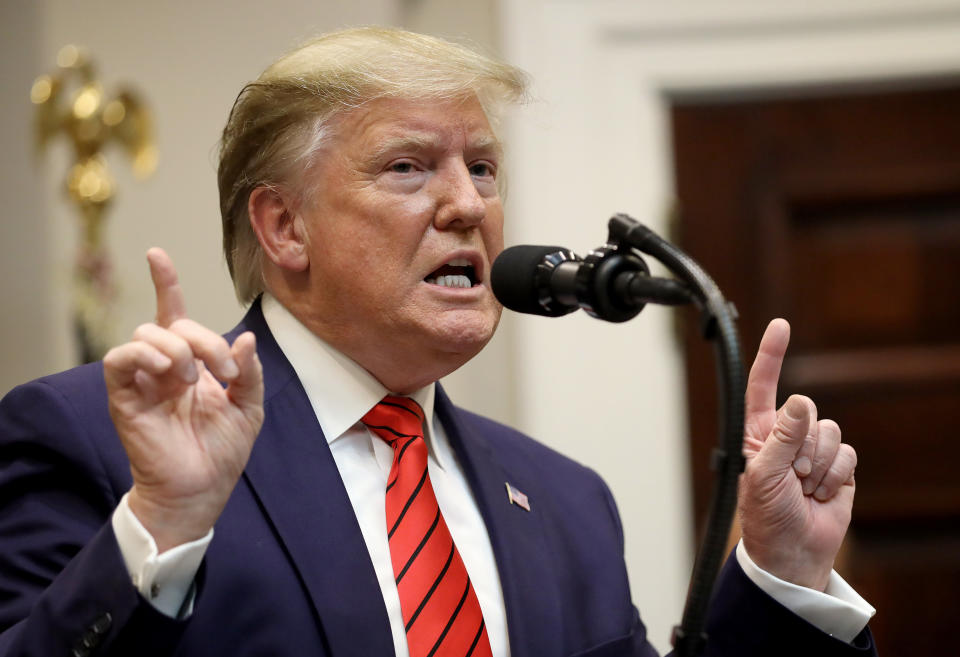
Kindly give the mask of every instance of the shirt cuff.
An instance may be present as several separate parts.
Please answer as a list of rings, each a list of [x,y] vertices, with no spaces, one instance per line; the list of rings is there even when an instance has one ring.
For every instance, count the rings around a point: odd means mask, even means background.
[[[738,562],[748,578],[779,603],[822,631],[849,644],[863,629],[877,610],[868,603],[834,571],[831,571],[829,582],[825,592],[797,585],[778,578],[757,566],[750,558],[741,539],[737,546],[736,555]]]
[[[158,555],[157,543],[128,506],[128,492],[122,498],[112,517],[112,524],[123,559],[134,586],[154,608],[171,618],[183,618],[192,613],[194,593],[193,585],[195,577],[213,535],[212,529],[202,538],[176,546]]]

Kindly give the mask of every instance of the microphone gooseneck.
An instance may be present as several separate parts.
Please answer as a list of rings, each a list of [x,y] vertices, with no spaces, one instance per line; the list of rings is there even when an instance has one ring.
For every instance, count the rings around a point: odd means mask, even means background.
[[[648,303],[675,305],[693,302],[702,312],[702,337],[714,342],[721,406],[721,426],[711,466],[717,472],[705,534],[696,560],[681,624],[675,627],[672,639],[677,657],[695,657],[703,653],[709,639],[705,631],[707,614],[736,504],[737,480],[744,467],[742,452],[745,378],[736,328],[736,311],[706,272],[685,253],[627,215],[618,214],[609,219],[607,243],[582,258],[562,247],[525,245],[508,248],[494,262],[491,273],[492,291],[505,307],[519,312],[554,317],[582,308],[594,317],[619,323],[633,318]],[[673,279],[652,277],[640,254],[654,257],[679,278]]]

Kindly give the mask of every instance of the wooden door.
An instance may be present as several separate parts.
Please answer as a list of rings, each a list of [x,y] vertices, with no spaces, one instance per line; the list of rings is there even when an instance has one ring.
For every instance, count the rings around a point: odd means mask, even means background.
[[[838,569],[879,611],[872,625],[883,657],[959,654],[950,641],[960,614],[960,154],[960,86],[945,85],[907,91],[797,91],[786,96],[722,101],[700,98],[675,99],[672,109],[680,244],[714,276],[726,296],[738,306],[745,359],[751,361],[766,321],[780,315],[792,322],[792,339],[781,381],[781,400],[798,391],[816,400],[822,416],[835,419],[859,455],[854,519]],[[710,489],[709,451],[716,441],[716,408],[712,353],[697,334],[697,323],[691,314],[684,328],[696,515],[703,518]]]

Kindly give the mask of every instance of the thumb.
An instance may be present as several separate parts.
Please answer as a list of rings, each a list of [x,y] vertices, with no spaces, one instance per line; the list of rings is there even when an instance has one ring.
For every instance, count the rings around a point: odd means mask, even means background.
[[[762,467],[762,471],[779,473],[790,469],[807,436],[810,425],[812,404],[807,397],[793,394],[781,408],[777,415],[777,421],[757,455],[756,459]]]

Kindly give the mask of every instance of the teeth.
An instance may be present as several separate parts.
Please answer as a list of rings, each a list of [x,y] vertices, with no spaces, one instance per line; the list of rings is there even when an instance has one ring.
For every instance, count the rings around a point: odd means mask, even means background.
[[[427,283],[432,283],[441,286],[463,288],[468,288],[472,286],[468,277],[463,275],[443,275],[437,277],[434,279],[427,279]]]
[[[461,266],[463,267],[470,266],[470,262],[464,258],[456,258],[449,261],[446,265],[453,266]]]

